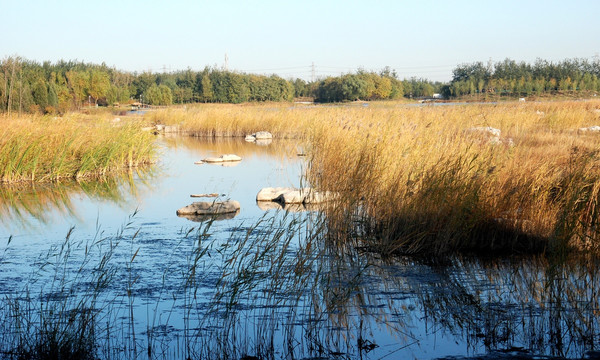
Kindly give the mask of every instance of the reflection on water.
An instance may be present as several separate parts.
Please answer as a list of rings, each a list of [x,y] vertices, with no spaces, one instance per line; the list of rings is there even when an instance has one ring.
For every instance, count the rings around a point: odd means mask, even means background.
[[[224,220],[230,220],[236,217],[240,213],[239,209],[238,211],[221,214],[201,215],[178,214],[177,216],[188,219],[189,220],[195,222],[219,221]]]
[[[285,207],[273,202],[255,203],[256,193],[265,186],[298,186],[302,163],[295,143],[276,141],[264,147],[240,139],[212,140],[173,137],[160,139],[163,149],[160,174],[140,174],[106,182],[70,183],[2,188],[1,225],[20,223],[22,229],[35,220],[43,230],[38,239],[26,231],[18,232],[0,253],[0,350],[19,344],[18,333],[34,338],[38,327],[49,314],[51,324],[73,324],[72,317],[91,313],[99,358],[239,358],[294,359],[369,359],[459,357],[513,353],[577,358],[600,346],[600,280],[597,257],[550,259],[542,256],[493,259],[454,257],[442,263],[407,257],[381,259],[350,239],[340,241],[326,236],[327,219],[315,209]],[[227,219],[179,218],[174,211],[189,202],[190,194],[220,194],[243,204],[240,212]],[[193,164],[199,158],[229,153],[240,155],[243,159],[234,169]],[[75,230],[54,235],[49,229],[62,218],[80,218]],[[122,213],[139,211],[129,223]],[[28,320],[15,325],[10,319]]]
[[[147,189],[151,187],[150,182],[154,175],[151,168],[140,168],[119,176],[96,180],[64,181],[53,183],[33,183],[3,184],[0,188],[0,224],[6,227],[11,226],[23,229],[34,226],[34,222],[45,224],[55,221],[57,216],[69,216],[75,218],[79,216],[74,200],[78,198],[85,198],[91,201],[108,201],[118,206],[123,205],[131,199],[136,197],[140,188]]]

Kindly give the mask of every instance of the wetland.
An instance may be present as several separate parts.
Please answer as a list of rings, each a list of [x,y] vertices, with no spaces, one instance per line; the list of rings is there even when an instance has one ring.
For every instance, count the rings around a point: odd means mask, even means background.
[[[159,134],[152,138],[158,158],[152,166],[130,168],[114,176],[67,181],[2,183],[0,231],[0,292],[0,350],[5,358],[76,357],[85,358],[344,359],[435,358],[578,358],[595,355],[600,340],[598,259],[594,250],[596,238],[597,160],[594,134],[576,132],[598,120],[597,103],[429,106],[408,107],[377,103],[364,107],[209,106],[197,109],[167,109],[148,114],[147,121],[186,128],[186,134]],[[266,207],[256,202],[256,194],[264,187],[303,187],[307,185],[342,193],[340,201],[320,207]],[[237,200],[241,206],[240,212],[226,218],[187,219],[176,215],[176,210],[195,201],[191,194],[217,194],[216,200]],[[242,136],[267,128],[276,135],[272,142],[264,145],[244,141],[244,137],[205,137],[210,130]],[[233,164],[195,164],[199,159],[236,153],[243,159]],[[488,126],[502,130],[498,143],[464,130]],[[542,238],[542,250],[521,243]]]

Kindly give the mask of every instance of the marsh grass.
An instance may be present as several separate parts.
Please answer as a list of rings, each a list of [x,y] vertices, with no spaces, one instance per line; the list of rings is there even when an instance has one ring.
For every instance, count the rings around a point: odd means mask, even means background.
[[[260,131],[269,131],[277,138],[302,138],[312,119],[310,116],[305,116],[310,107],[302,106],[296,108],[288,104],[270,103],[268,104],[230,105],[222,104],[208,104],[192,106],[168,108],[147,113],[144,117],[145,121],[155,124],[176,125],[184,133],[192,136],[215,137],[242,137]]]
[[[127,122],[117,125],[107,116],[88,116],[81,114],[72,114],[60,118],[33,116],[18,118],[2,116],[3,127],[0,131],[0,181],[7,183],[29,181],[41,182],[58,180],[68,178],[74,179],[97,178],[152,162],[155,155],[155,148],[151,134],[140,131],[141,126],[136,122]]]
[[[342,192],[341,205],[330,212],[331,228],[346,234],[351,231],[367,240],[368,246],[383,253],[423,253],[440,255],[455,251],[534,252],[572,248],[593,249],[597,247],[597,205],[600,180],[597,136],[577,130],[598,123],[597,102],[575,102],[569,103],[514,104],[431,107],[375,111],[365,114],[348,112],[347,117],[314,132],[310,139],[313,152],[309,178],[313,185]],[[490,127],[501,129],[502,134],[498,139],[473,128]]]

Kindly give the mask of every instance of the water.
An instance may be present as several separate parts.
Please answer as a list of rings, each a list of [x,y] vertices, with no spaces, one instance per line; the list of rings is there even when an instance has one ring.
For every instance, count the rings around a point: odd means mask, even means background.
[[[385,259],[363,251],[351,241],[340,243],[310,236],[325,223],[317,212],[287,212],[261,209],[255,202],[256,192],[265,186],[300,186],[304,158],[296,156],[300,144],[280,141],[262,147],[236,138],[213,141],[190,138],[158,138],[162,151],[160,163],[152,170],[103,183],[64,184],[2,189],[0,239],[10,239],[0,251],[0,294],[20,304],[19,317],[39,320],[41,314],[58,323],[75,310],[97,309],[99,358],[241,358],[249,355],[261,358],[361,358],[366,359],[464,357],[486,355],[493,358],[534,355],[579,357],[598,347],[599,282],[596,259],[551,260],[541,257],[518,257],[490,260],[457,256],[442,264],[408,257]],[[200,224],[175,215],[176,210],[196,200],[190,194],[213,193],[241,202],[241,212],[232,219]],[[235,152],[244,159],[231,167],[193,164],[201,158]],[[0,307],[5,319],[15,309],[5,300]],[[15,326],[6,321],[1,324],[5,334],[15,333]],[[0,344],[11,344],[11,336],[3,335]]]

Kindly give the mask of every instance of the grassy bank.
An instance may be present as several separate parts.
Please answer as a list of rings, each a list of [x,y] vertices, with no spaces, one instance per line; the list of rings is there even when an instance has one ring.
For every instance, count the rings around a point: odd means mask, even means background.
[[[155,152],[151,134],[140,131],[140,126],[131,122],[115,122],[111,115],[93,116],[78,114],[72,114],[62,117],[43,117],[39,116],[5,117],[0,118],[3,126],[0,132],[0,181],[5,182],[34,181],[53,181],[66,178],[89,178],[100,177],[151,162]]]
[[[330,212],[330,231],[337,230],[341,237],[358,236],[364,239],[369,247],[385,253],[445,253],[449,251],[541,251],[548,248],[563,249],[567,246],[582,249],[596,248],[598,243],[597,223],[600,182],[598,133],[579,129],[600,124],[600,101],[562,102],[482,104],[442,106],[413,106],[392,102],[330,106],[290,106],[272,105],[250,106],[214,105],[163,110],[152,113],[148,120],[158,123],[174,124],[195,135],[243,135],[260,130],[270,131],[277,137],[302,137],[308,141],[311,163],[307,177],[314,186],[341,193],[340,205]]]

